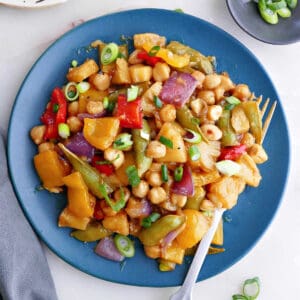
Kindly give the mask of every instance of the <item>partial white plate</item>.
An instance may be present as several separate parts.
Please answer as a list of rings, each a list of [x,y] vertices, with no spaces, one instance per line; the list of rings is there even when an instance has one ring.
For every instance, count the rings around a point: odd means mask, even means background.
[[[14,7],[25,8],[37,8],[46,7],[63,3],[67,1],[68,0],[0,0],[0,4],[2,4]]]

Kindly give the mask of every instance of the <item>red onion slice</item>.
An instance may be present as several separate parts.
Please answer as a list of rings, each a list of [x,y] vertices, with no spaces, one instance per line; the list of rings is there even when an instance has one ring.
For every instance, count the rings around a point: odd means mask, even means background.
[[[104,109],[101,113],[95,114],[84,113],[80,113],[76,116],[81,120],[83,120],[85,118],[89,118],[91,119],[98,118],[102,117],[106,115],[106,111]]]
[[[119,262],[124,260],[125,257],[124,256],[120,254],[115,245],[112,237],[106,237],[102,239],[101,239],[99,243],[97,245],[95,249],[95,253],[98,255],[110,260],[117,261]]]
[[[162,101],[166,103],[172,104],[177,107],[182,107],[186,103],[193,93],[197,85],[197,80],[191,75],[187,73],[177,72],[173,72],[169,78],[164,84],[159,96]]]
[[[178,182],[174,181],[173,186],[172,184],[171,190],[173,193],[187,196],[193,196],[194,192],[194,185],[193,181],[192,172],[189,166],[185,164],[183,167],[183,175],[181,181]]]

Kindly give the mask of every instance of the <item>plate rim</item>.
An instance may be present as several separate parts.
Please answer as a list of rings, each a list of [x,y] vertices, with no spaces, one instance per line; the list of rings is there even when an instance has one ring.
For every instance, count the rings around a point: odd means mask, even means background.
[[[60,40],[71,34],[80,27],[88,26],[95,21],[104,17],[108,17],[130,13],[136,13],[146,11],[150,11],[178,14],[178,12],[166,9],[154,8],[140,8],[136,9],[124,10],[106,14],[88,20],[63,34],[55,41],[45,49],[30,68],[18,90],[14,103],[11,110],[8,129],[6,150],[7,156],[9,174],[13,188],[23,212],[30,225],[34,231],[48,248],[61,259],[73,267],[85,273],[97,278],[111,282],[133,286],[150,287],[171,287],[178,286],[171,283],[162,285],[146,284],[134,283],[136,284],[129,283],[125,281],[116,280],[104,278],[97,275],[80,265],[70,259],[60,251],[51,246],[49,242],[45,240],[40,230],[32,225],[32,220],[23,203],[17,189],[17,185],[11,172],[12,158],[9,154],[10,153],[9,149],[13,139],[11,135],[11,128],[17,100],[28,78],[36,66],[51,49],[55,45],[60,42]],[[219,272],[205,278],[197,279],[198,282],[212,278],[230,269],[234,265],[248,254],[257,244],[265,234],[265,232],[269,229],[278,213],[283,200],[287,185],[290,172],[291,150],[290,144],[291,143],[288,124],[285,112],[282,107],[279,95],[274,84],[266,70],[257,57],[249,50],[247,46],[243,44],[235,37],[216,25],[198,17],[185,13],[186,16],[201,22],[226,36],[228,38],[232,40],[245,50],[250,57],[255,60],[255,61],[262,70],[267,79],[270,81],[275,93],[278,97],[278,103],[281,108],[283,118],[286,126],[286,131],[288,143],[287,146],[287,160],[286,173],[280,194],[277,196],[278,201],[273,214],[268,220],[267,224],[260,234],[255,238],[250,247],[233,259]]]

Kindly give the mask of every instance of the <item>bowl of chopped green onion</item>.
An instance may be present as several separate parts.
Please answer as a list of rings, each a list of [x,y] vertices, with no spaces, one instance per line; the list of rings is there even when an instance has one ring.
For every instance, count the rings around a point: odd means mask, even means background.
[[[280,45],[289,44],[297,42],[300,40],[300,5],[297,0],[227,0],[227,6],[234,20],[242,29],[253,37],[263,42]]]

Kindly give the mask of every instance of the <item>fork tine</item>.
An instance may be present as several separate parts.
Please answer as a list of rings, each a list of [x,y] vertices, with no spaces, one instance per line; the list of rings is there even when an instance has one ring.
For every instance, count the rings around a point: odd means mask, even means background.
[[[262,95],[261,95],[257,98],[256,102],[257,100],[258,106],[261,104],[263,96],[262,98]]]
[[[263,126],[262,132],[262,136],[261,145],[263,142],[265,137],[270,124],[272,118],[277,104],[277,101],[275,101],[272,106],[267,116]]]
[[[267,99],[263,105],[263,106],[261,110],[261,117],[262,119],[264,115],[269,104],[270,100],[270,98],[267,98]]]

